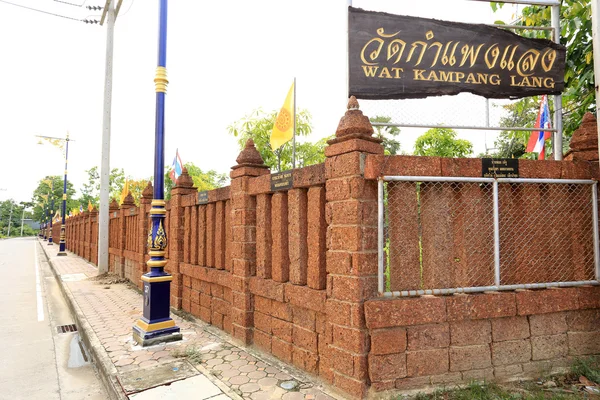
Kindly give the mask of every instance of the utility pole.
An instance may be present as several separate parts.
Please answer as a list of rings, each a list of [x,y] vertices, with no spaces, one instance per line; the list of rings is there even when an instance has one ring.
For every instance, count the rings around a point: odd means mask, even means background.
[[[12,201],[11,203],[11,207],[9,216],[8,229],[7,237],[10,237],[10,231],[11,227],[12,215],[14,203]]]
[[[24,218],[25,208],[24,206],[22,211],[21,226],[21,230],[20,235],[22,238],[23,234],[23,226]]]
[[[106,0],[101,19],[100,24],[103,25],[106,19],[107,25],[105,68],[104,103],[103,110],[102,147],[100,181],[100,190],[98,248],[98,271],[100,274],[108,272],[108,265],[109,257],[108,250],[109,246],[108,242],[109,228],[109,202],[110,149],[112,95],[113,67],[114,27],[117,14],[123,0],[119,0],[115,10],[113,2],[118,0]]]

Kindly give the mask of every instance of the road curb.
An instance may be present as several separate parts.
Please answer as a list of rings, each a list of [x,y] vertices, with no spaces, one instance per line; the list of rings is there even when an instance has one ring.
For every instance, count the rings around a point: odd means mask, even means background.
[[[85,344],[91,356],[92,360],[98,371],[105,388],[109,395],[111,400],[129,400],[125,394],[116,378],[117,374],[116,368],[104,350],[102,345],[74,298],[70,290],[63,282],[48,254],[45,249],[38,240],[38,244],[42,249],[46,259],[51,268],[51,270],[57,281],[61,291],[74,318],[81,338]],[[70,252],[67,256],[77,256]]]

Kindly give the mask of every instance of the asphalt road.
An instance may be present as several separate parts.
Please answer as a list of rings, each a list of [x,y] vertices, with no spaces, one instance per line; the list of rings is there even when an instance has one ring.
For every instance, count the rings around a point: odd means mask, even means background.
[[[56,327],[75,323],[73,319],[37,240],[33,238],[0,240],[0,399],[87,400],[104,400],[108,398],[79,338],[78,332],[59,333]]]

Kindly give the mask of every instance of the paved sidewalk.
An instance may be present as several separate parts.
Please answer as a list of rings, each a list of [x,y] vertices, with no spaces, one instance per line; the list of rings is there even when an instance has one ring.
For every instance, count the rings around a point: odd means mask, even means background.
[[[94,265],[69,252],[67,257],[57,257],[58,245],[48,246],[45,242],[39,241],[57,275],[77,322],[78,327],[112,396],[118,399],[148,400],[153,399],[250,399],[254,400],[269,399],[295,400],[300,399],[327,400],[344,398],[337,395],[325,393],[325,388],[318,382],[291,366],[281,363],[271,356],[254,349],[235,345],[227,334],[201,321],[190,321],[171,314],[185,337],[182,341],[143,348],[135,344],[132,339],[132,327],[136,319],[142,315],[142,294],[125,283],[115,283],[115,279],[97,278],[98,270]],[[287,384],[294,386],[290,391],[281,387]]]

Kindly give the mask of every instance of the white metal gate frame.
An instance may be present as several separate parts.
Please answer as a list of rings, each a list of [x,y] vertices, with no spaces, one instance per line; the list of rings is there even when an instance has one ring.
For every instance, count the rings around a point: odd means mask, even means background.
[[[600,265],[598,215],[598,194],[597,190],[598,182],[594,180],[552,179],[506,178],[444,177],[430,176],[383,176],[378,179],[378,291],[381,296],[388,297],[428,295],[441,295],[457,293],[468,293],[522,289],[534,289],[556,287],[571,287],[587,285],[600,285]],[[385,291],[385,254],[384,247],[385,243],[384,230],[385,213],[384,196],[384,182],[394,182],[392,181],[413,182],[459,182],[482,183],[493,183],[494,258],[494,286],[488,286],[417,290],[395,291]],[[500,274],[500,239],[498,183],[562,184],[577,184],[590,185],[592,194],[593,238],[593,248],[595,272],[595,280],[583,281],[555,282],[501,285]]]

